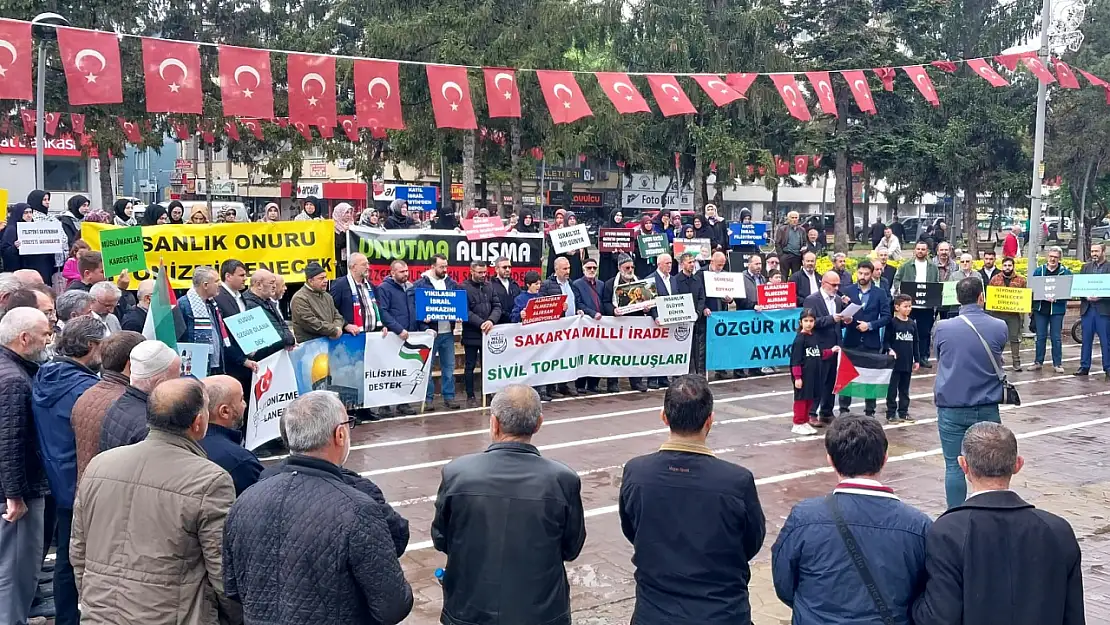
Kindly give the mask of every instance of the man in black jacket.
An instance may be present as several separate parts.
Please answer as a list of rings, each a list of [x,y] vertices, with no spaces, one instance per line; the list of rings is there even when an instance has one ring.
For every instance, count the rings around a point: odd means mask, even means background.
[[[707,323],[707,319],[711,311],[707,307],[704,282],[695,274],[697,263],[694,253],[686,252],[679,256],[679,271],[673,279],[675,287],[674,295],[688,294],[692,296],[697,318],[693,329],[692,350],[690,366],[690,373],[705,374],[706,349],[705,344]]]
[[[490,281],[501,307],[502,314],[498,324],[506,324],[511,322],[510,314],[514,307],[516,297],[521,293],[521,288],[512,278],[512,264],[510,259],[504,256],[500,256],[494,262],[494,267],[496,274]]]
[[[816,314],[816,321],[813,332],[822,350],[833,348],[841,344],[841,332],[844,327],[852,322],[851,317],[845,317],[840,314],[846,306],[838,292],[840,287],[840,277],[837,272],[830,270],[823,275],[820,287],[816,292],[806,298],[802,307],[812,309]],[[825,376],[822,382],[820,406],[816,400],[811,409],[811,421],[817,418],[820,410],[820,422],[826,424],[832,421],[834,404],[833,387],[835,386],[837,367],[834,361],[829,361],[824,369]]]
[[[148,434],[147,413],[148,394],[161,382],[181,377],[181,358],[175,351],[159,341],[146,340],[131,350],[129,384],[123,394],[111,404],[105,413],[101,430],[99,452],[145,440]]]
[[[570,467],[542,457],[530,440],[542,423],[539,394],[527,385],[512,385],[497,393],[491,404],[490,430],[493,442],[485,452],[459,457],[443,468],[431,531],[434,547],[448,556],[443,584],[444,600],[440,622],[446,625],[485,625],[518,624],[571,625],[569,585],[563,563],[577,559],[586,537],[580,478]]]
[[[1011,479],[1023,466],[1014,434],[1000,423],[979,422],[968,429],[962,441],[959,464],[971,484],[972,492],[963,504],[948,509],[932,526],[926,538],[926,587],[913,606],[913,622],[918,625],[947,625],[958,623],[981,625],[1082,625],[1085,621],[1080,547],[1069,522],[1053,514],[1035,508],[1010,489]]]
[[[573,285],[581,299],[579,303],[584,314],[597,320],[601,320],[603,308],[602,303],[603,282],[598,279],[599,263],[596,259],[588,258],[583,263],[584,277],[573,281]],[[574,386],[578,392],[598,393],[601,378],[593,377],[586,377],[577,379]]]
[[[249,355],[255,362],[260,361],[283,349],[292,349],[296,344],[295,339],[285,320],[281,315],[278,308],[278,304],[274,296],[277,286],[277,276],[266,269],[257,269],[252,276],[250,288],[243,293],[243,301],[248,311],[257,308],[261,308],[270,322],[281,337],[282,341],[271,346],[260,349]]]
[[[604,283],[601,300],[603,309],[603,316],[624,316],[616,312],[616,287],[623,284],[638,281],[634,271],[634,262],[631,256],[621,253],[617,258],[618,274]],[[648,392],[647,386],[642,378],[629,378],[630,388],[635,391]],[[619,390],[618,378],[606,378],[606,393],[614,393]],[[645,312],[641,311],[623,313],[629,316],[645,316]]]
[[[816,261],[816,254],[812,252],[806,252],[802,258],[802,267],[800,271],[796,271],[790,278],[790,281],[796,285],[796,291],[797,305],[802,308],[807,297],[818,292],[820,287],[821,277],[817,275],[815,271]]]
[[[368,277],[369,265],[367,257],[363,254],[355,252],[347,258],[347,274],[333,281],[330,292],[336,308],[344,319],[345,325],[344,331],[352,335],[378,330],[381,326],[380,313],[374,295],[374,288]]]
[[[468,318],[463,324],[461,340],[464,347],[465,358],[464,369],[464,383],[467,395],[467,407],[472,408],[477,407],[478,403],[475,394],[474,370],[480,358],[483,335],[488,333],[501,318],[502,312],[500,302],[494,295],[494,291],[488,280],[488,268],[482,261],[476,260],[471,263],[470,271],[471,275],[462,285],[467,294],[468,306]]]
[[[582,295],[572,281],[570,275],[570,262],[567,258],[560,256],[554,259],[552,276],[543,282],[537,295],[539,297],[554,297],[562,295],[567,297],[564,306],[564,316],[569,317],[586,314]],[[564,396],[569,397],[578,395],[577,384],[574,388],[565,382],[558,384],[548,384],[547,389],[547,394],[553,396],[557,393]]]
[[[220,268],[221,280],[220,287],[214,301],[224,319],[246,311],[246,305],[242,296],[247,278],[247,271],[245,266],[240,260],[230,259],[223,262]],[[223,366],[223,372],[239,381],[243,389],[244,397],[249,397],[253,373],[257,368],[256,360],[249,359],[240,346],[236,338],[229,341],[224,341],[220,361]]]
[[[263,467],[255,454],[242,445],[243,437],[242,431],[246,402],[238,382],[234,378],[224,375],[207,376],[203,381],[208,397],[208,408],[209,422],[206,436],[197,443],[205,450],[209,460],[220,466],[231,476],[237,497],[257,482]]]
[[[227,517],[222,553],[226,596],[242,603],[245,622],[296,625],[394,625],[404,620],[413,607],[413,596],[398,560],[399,554],[388,525],[388,506],[347,483],[342,467],[350,453],[350,423],[342,403],[334,393],[313,390],[290,403],[282,417],[282,437],[291,454],[272,477],[266,477],[245,491],[234,503]]]

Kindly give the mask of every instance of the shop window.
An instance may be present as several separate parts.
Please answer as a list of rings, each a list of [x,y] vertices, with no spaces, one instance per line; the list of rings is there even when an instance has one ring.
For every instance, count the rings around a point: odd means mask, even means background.
[[[44,158],[45,189],[52,191],[73,192],[87,192],[89,188],[88,171],[88,163],[85,159],[73,158]]]

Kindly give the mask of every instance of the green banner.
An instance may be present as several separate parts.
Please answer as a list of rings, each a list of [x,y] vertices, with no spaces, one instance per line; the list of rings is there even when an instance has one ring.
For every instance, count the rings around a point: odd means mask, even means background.
[[[662,254],[669,253],[670,247],[666,234],[652,234],[650,235],[640,235],[638,238],[638,247],[641,257],[648,259],[652,262],[655,262],[655,258]]]
[[[141,226],[100,230],[100,247],[103,258],[104,272],[107,277],[113,277],[127,270],[133,273],[137,271],[146,271],[147,265]]]

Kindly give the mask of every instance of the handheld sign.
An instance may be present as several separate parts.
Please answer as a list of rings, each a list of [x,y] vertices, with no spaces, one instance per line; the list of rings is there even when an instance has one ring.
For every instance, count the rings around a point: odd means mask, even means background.
[[[1028,283],[1033,292],[1033,299],[1038,301],[1047,300],[1062,300],[1069,299],[1071,295],[1073,280],[1073,275],[1060,275],[1058,276],[1035,276],[1028,279]]]
[[[1082,274],[1073,276],[1070,297],[1075,298],[1098,297],[1110,297],[1110,274]]]
[[[614,287],[615,303],[615,312],[621,314],[645,310],[655,305],[654,299],[656,295],[656,290],[654,279],[644,279],[623,284],[619,284]]]
[[[761,246],[767,244],[767,236],[768,224],[764,222],[756,222],[748,224],[734,223],[729,224],[729,245],[750,245]]]
[[[726,272],[703,271],[702,273],[705,283],[707,297],[716,297],[714,298],[729,297],[735,299],[742,299],[746,297],[744,277],[742,273]]]
[[[472,219],[464,219],[460,221],[468,241],[482,240],[507,236],[508,232],[504,224],[500,218],[496,217],[476,217]]]
[[[900,293],[908,295],[914,298],[913,305],[914,308],[935,308],[943,305],[943,297],[944,283],[936,282],[902,282],[900,286]]]
[[[586,224],[579,224],[574,226],[554,230],[550,232],[550,237],[554,251],[559,254],[590,247],[590,242]]]
[[[783,283],[757,285],[757,303],[765,310],[788,309],[797,307],[796,283],[792,282],[785,282]]]
[[[442,290],[416,289],[414,295],[416,314],[417,319],[428,322],[435,321],[453,321],[466,319],[468,308],[466,291],[462,290]]]
[[[649,259],[652,263],[658,255],[668,253],[670,249],[669,243],[665,234],[652,234],[648,235],[640,235],[637,239],[638,248],[642,258]]]
[[[19,221],[17,225],[17,236],[20,243],[19,250],[19,255],[53,254],[65,251],[65,243],[66,239],[60,222],[56,221],[28,222]]]
[[[191,376],[197,379],[203,379],[207,377],[209,358],[212,346],[209,344],[187,343],[178,343],[177,351],[181,360],[181,376]]]
[[[746,310],[714,313],[709,319],[707,330],[706,370],[725,370],[790,365],[792,345],[798,328],[799,314],[797,310],[776,310],[759,312]]]
[[[119,275],[125,269],[132,273],[147,270],[147,266],[141,226],[123,228],[100,230],[99,235],[105,275],[110,278]]]
[[[281,337],[266,316],[265,311],[261,308],[255,308],[245,312],[224,318],[225,325],[246,355],[275,344],[281,341]]]
[[[687,252],[695,254],[696,260],[701,261],[708,261],[711,256],[711,244],[710,239],[676,239],[672,242],[675,258]]]
[[[954,306],[958,305],[958,302],[956,290],[956,286],[959,282],[943,282],[942,306]]]
[[[566,295],[539,297],[529,300],[521,313],[521,323],[525,325],[539,322],[555,320],[565,316]]]
[[[663,296],[656,298],[657,321],[660,325],[667,326],[697,322],[697,313],[694,309],[692,294],[686,293],[677,295]]]
[[[1007,313],[1031,313],[1033,289],[1009,287],[992,286],[987,289],[986,298],[986,310]]]
[[[636,249],[635,234],[634,230],[626,228],[603,228],[599,229],[598,250],[601,253],[630,253]]]

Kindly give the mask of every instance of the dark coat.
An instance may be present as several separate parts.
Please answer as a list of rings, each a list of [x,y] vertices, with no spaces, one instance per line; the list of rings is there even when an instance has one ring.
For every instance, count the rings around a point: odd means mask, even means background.
[[[868,298],[868,303],[854,315],[852,323],[846,325],[844,335],[844,348],[856,348],[861,345],[869,351],[879,351],[882,344],[879,331],[884,328],[890,323],[892,306],[889,294],[878,285],[872,282]],[[849,284],[840,288],[843,294],[851,299],[852,303],[861,304],[861,291],[858,284]],[[870,329],[866,332],[861,332],[857,329],[857,325],[860,321],[869,323]]]
[[[244,388],[244,398],[248,397],[253,374],[251,370],[246,367],[244,363],[248,359],[237,341],[233,336],[229,336],[230,340],[223,346],[220,363],[225,373],[239,381]],[[221,286],[214,299],[221,316],[225,319],[241,313],[239,307],[231,293]],[[244,313],[246,308],[244,300]]]
[[[1085,314],[1092,305],[1100,316],[1110,316],[1110,298],[1103,297],[1096,302],[1091,302],[1085,298],[1080,299],[1080,306],[1081,314]],[[1081,269],[1080,274],[1110,274],[1110,262],[1105,261],[1101,264],[1097,265],[1092,261],[1085,263]]]
[[[563,294],[559,284],[555,277],[553,276],[542,282],[537,297],[544,297],[559,296]],[[568,278],[569,284],[574,297],[574,309],[569,312],[573,315],[580,311],[586,311],[583,307],[582,296],[578,289],[575,285],[575,281]]]
[[[616,283],[620,278],[620,274],[606,281],[602,288],[602,299],[603,315],[608,316],[615,316],[614,295]],[[636,311],[623,316],[644,316],[647,314],[643,311]],[[622,282],[623,285],[628,282]]]
[[[482,345],[482,333],[480,326],[487,320],[495,324],[500,320],[502,313],[500,302],[494,295],[493,289],[488,280],[480,283],[468,279],[461,284],[467,293],[468,307],[468,318],[463,324],[461,342],[465,345]]]
[[[927,585],[913,606],[913,620],[916,625],[1082,625],[1085,621],[1080,548],[1072,528],[1064,519],[1036,508],[1011,491],[995,491],[969,497],[964,503],[947,511],[933,524],[926,541]]]
[[[95,373],[83,365],[68,358],[61,357],[42,365],[34,378],[32,402],[35,428],[38,436],[39,450],[54,498],[58,507],[72,510],[77,481],[77,465],[76,442],[71,417],[75,403],[84,392],[94,386],[99,380]]]
[[[355,324],[354,307],[359,298],[352,288],[350,279],[344,276],[333,281],[330,293],[337,309],[347,325]],[[368,278],[366,284],[368,295],[376,300],[375,290]],[[364,303],[368,306],[372,306],[374,301]],[[366,319],[366,314],[364,310],[362,318]],[[369,328],[372,330],[377,328]]]
[[[513,309],[516,297],[521,293],[521,288],[514,280],[510,279],[508,289],[504,286],[498,278],[491,276],[489,280],[493,288],[495,295],[499,301],[502,311],[502,315],[497,324],[503,324],[510,323],[509,314]]]
[[[394,281],[392,277],[386,277],[375,290],[384,326],[392,333],[399,334],[403,331],[416,330],[414,311],[410,305],[410,299],[403,286]]]
[[[101,453],[110,449],[139,442],[146,439],[148,432],[147,417],[146,413],[148,394],[134,387],[129,385],[124,392],[107,410],[101,427],[100,448]]]
[[[879,244],[885,235],[885,230],[886,226],[880,221],[872,224],[870,230],[869,237],[873,249],[877,248]],[[900,237],[898,241],[902,241]]]
[[[832,354],[831,350],[820,348],[817,338],[812,334],[798,332],[791,347],[791,359],[790,363],[791,381],[802,380],[802,388],[794,387],[793,396],[795,401],[813,400],[820,402],[824,395],[824,382],[826,378],[827,368],[836,364],[828,362]]]
[[[242,446],[243,433],[209,422],[206,436],[198,443],[204,450],[210,460],[224,469],[232,478],[237,496],[257,482],[263,468],[256,455]]]
[[[287,323],[278,310],[278,305],[268,298],[261,298],[249,290],[244,293],[243,298],[247,310],[262,308],[265,312],[267,318],[282,338],[282,342],[269,347],[258,350],[254,355],[254,360],[259,361],[285,348],[289,348],[296,345],[295,339]]]
[[[145,326],[148,310],[135,306],[127,312],[125,316],[121,319],[121,329],[124,330],[142,333]]]
[[[807,297],[813,294],[810,283],[809,277],[804,270],[798,270],[790,276],[789,281],[796,284],[796,295],[798,307],[803,307]],[[814,275],[819,290],[822,280],[822,276],[815,270]]]
[[[296,625],[394,625],[406,618],[413,607],[413,594],[400,566],[386,521],[384,507],[368,495],[345,483],[340,468],[326,461],[304,456],[291,456],[276,476],[263,480],[243,492],[231,508],[226,521],[223,544],[223,567],[226,596],[242,603],[245,622]]]
[[[563,563],[577,559],[586,537],[580,477],[564,464],[542,457],[533,445],[513,442],[491,444],[485,452],[457,458],[444,467],[431,532],[434,547],[447,555],[446,575],[443,581],[444,604],[440,622],[446,625],[498,624],[567,625],[571,623],[569,586]]]
[[[837,296],[836,301],[836,310],[828,311],[824,299],[819,291],[807,297],[803,304],[803,308],[812,308],[816,314],[816,320],[813,333],[822,349],[829,349],[841,343],[841,328],[847,324],[835,321],[833,315],[839,313],[844,309],[845,305]]]
[[[21,497],[25,499],[38,498],[49,492],[48,482],[38,451],[32,404],[32,380],[39,368],[37,364],[20,356],[6,347],[0,346],[0,496],[7,498]]]
[[[576,299],[580,295],[579,307],[588,315],[592,317],[598,314],[603,314],[602,295],[604,284],[601,280],[595,278],[593,286],[584,278],[580,278],[572,283],[576,290]]]
[[[704,282],[695,272],[692,276],[687,276],[680,270],[677,275],[673,276],[671,280],[675,290],[673,294],[677,295],[691,293],[694,304],[694,308],[698,317],[697,322],[703,324],[706,322],[704,312],[707,306]]]

